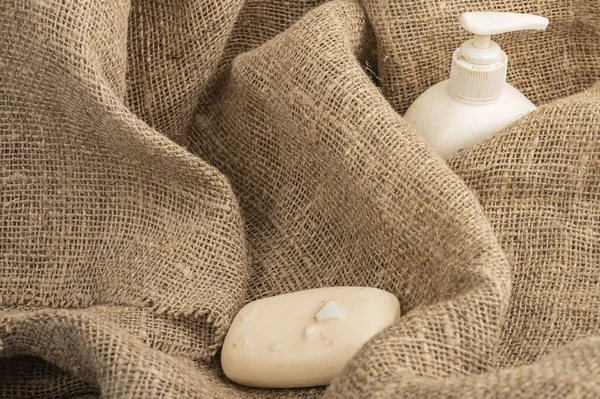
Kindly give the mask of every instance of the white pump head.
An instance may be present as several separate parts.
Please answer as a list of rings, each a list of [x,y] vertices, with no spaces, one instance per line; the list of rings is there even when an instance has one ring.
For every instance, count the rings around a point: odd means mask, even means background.
[[[508,60],[506,55],[495,42],[491,41],[491,35],[521,30],[544,30],[548,25],[548,19],[538,16],[526,14],[495,12],[469,12],[461,15],[459,20],[464,29],[474,34],[474,39],[469,40],[454,52],[450,80],[450,91],[452,95],[463,100],[478,102],[486,102],[495,100],[501,95],[505,85]]]

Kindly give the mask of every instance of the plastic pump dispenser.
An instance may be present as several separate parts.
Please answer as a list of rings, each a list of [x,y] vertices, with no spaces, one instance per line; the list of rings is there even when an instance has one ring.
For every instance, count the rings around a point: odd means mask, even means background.
[[[491,35],[522,30],[544,30],[549,22],[547,18],[526,14],[491,12],[471,12],[462,14],[459,19],[462,27],[475,35],[453,53],[450,79],[437,84],[426,91],[410,106],[404,117],[443,158],[469,146],[493,134],[536,108],[522,93],[506,82],[508,57],[495,42],[491,41]]]

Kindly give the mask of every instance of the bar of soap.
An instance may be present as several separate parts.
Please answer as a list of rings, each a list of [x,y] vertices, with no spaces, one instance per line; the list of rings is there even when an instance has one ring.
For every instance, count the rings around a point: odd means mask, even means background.
[[[363,344],[383,329],[396,321],[400,314],[399,302],[395,296],[379,289],[363,287],[333,287],[301,291],[262,299],[249,303],[235,317],[224,341],[221,358],[223,370],[229,379],[242,385],[267,388],[288,388],[326,385],[341,372],[346,363],[353,357]]]

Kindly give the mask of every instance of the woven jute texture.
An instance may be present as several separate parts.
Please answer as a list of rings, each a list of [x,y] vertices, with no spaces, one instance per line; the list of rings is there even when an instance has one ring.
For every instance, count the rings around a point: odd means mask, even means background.
[[[377,0],[355,1],[199,0],[2,0],[0,12],[0,397],[5,398],[535,398],[600,398],[600,18],[599,0]],[[402,318],[368,342],[329,387],[288,390],[249,389],[234,384],[222,374],[218,353],[233,316],[248,300],[322,286],[369,286],[388,290],[400,298]],[[456,22],[461,12],[476,10],[530,12],[550,18],[548,31],[504,34],[496,39],[510,56],[509,81],[541,107],[493,136],[443,162],[400,116],[424,89],[448,77],[451,52],[469,37]]]

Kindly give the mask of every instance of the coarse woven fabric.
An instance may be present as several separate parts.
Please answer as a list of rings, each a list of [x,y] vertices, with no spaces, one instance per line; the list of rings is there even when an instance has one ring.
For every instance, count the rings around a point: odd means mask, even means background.
[[[600,398],[600,161],[600,5],[597,0],[366,0],[302,1],[250,0],[3,0],[0,11],[0,398],[470,398]],[[399,297],[402,318],[368,342],[329,387],[288,390],[249,389],[228,381],[220,369],[218,352],[234,315],[247,301],[302,289],[353,285],[383,288]],[[456,22],[461,12],[476,10],[528,12],[546,16],[552,21],[546,32],[510,33],[496,38],[510,57],[509,81],[541,107],[502,131],[443,162],[400,116],[423,90],[448,76],[451,52],[469,37]]]

